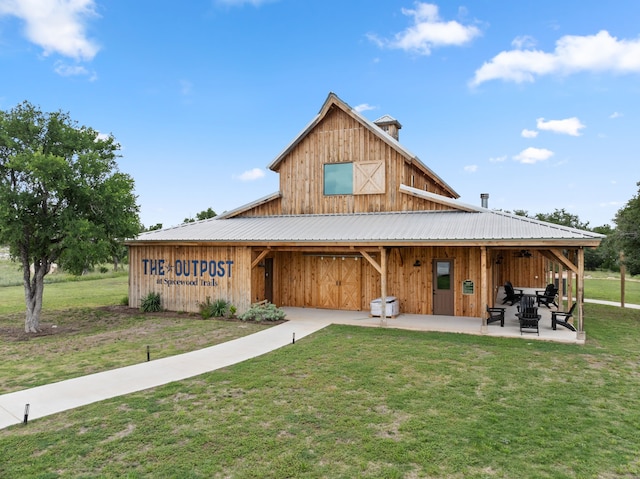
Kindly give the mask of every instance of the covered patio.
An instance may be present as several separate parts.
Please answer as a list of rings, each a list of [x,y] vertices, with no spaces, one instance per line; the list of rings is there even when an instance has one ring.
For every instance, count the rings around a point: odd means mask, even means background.
[[[481,318],[471,317],[435,315],[406,314],[401,312],[397,317],[383,319],[370,316],[369,311],[351,311],[296,307],[283,307],[289,321],[320,319],[325,320],[329,319],[333,324],[338,324],[371,327],[381,327],[419,331],[442,332],[481,335],[510,338],[547,341],[569,344],[584,344],[585,340],[583,334],[580,340],[577,333],[561,326],[553,331],[551,323],[552,312],[556,310],[554,306],[550,309],[545,306],[539,307],[538,312],[541,316],[539,324],[539,335],[534,332],[525,331],[521,335],[517,312],[517,305],[501,304],[504,293],[501,287],[496,298],[495,305],[506,308],[504,328],[498,323],[492,323],[483,329]],[[526,288],[525,293],[533,293],[533,288],[530,292]]]

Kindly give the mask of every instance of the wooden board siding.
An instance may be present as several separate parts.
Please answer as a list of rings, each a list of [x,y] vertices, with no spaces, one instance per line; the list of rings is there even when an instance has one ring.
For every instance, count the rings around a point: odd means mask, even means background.
[[[417,314],[433,314],[433,288],[432,261],[436,259],[454,260],[454,316],[480,316],[482,309],[480,303],[481,274],[480,248],[432,247],[424,248],[395,248],[391,250],[389,257],[388,295],[397,297],[400,302],[400,311]],[[462,295],[462,282],[466,280],[472,280],[475,285],[474,295]],[[420,266],[414,266],[416,261],[420,261]]]
[[[151,292],[160,293],[163,308],[174,311],[197,312],[199,303],[205,302],[208,296],[211,300],[222,299],[232,302],[240,314],[249,308],[251,303],[251,250],[247,247],[228,247],[131,245],[129,250],[130,268],[130,277],[136,279],[129,284],[129,307],[139,307],[143,298]]]
[[[237,217],[246,217],[267,216],[271,216],[282,215],[281,197],[273,200],[250,209],[242,213],[237,215]]]
[[[506,281],[510,281],[515,287],[544,289],[546,285],[545,268],[548,262],[540,253],[535,250],[530,250],[531,256],[526,258],[526,256],[520,257],[519,250],[501,250],[493,253],[494,263],[497,261],[498,254],[500,263],[494,266],[497,270],[497,286],[502,286]]]
[[[131,307],[139,307],[142,299],[150,292],[160,292],[164,308],[175,311],[198,312],[198,304],[207,298],[228,300],[242,313],[253,303],[265,299],[264,267],[257,266],[251,269],[251,264],[262,250],[239,246],[231,247],[134,245],[130,247],[130,276],[136,278],[129,286],[129,303]],[[285,251],[272,251],[268,256],[274,260],[273,295],[275,305],[368,311],[372,300],[380,297],[381,276],[370,263],[352,250],[331,252],[325,254]],[[481,302],[481,249],[474,247],[397,247],[388,249],[388,270],[387,287],[388,295],[398,297],[401,312],[416,314],[433,314],[433,289],[431,264],[434,259],[450,259],[454,261],[454,307],[456,316],[481,317],[484,307]],[[496,289],[508,280],[518,287],[543,288],[547,280],[544,274],[547,261],[539,252],[532,250],[532,257],[518,257],[518,250],[491,250],[487,276],[493,284],[485,285],[489,291],[489,301],[493,303]],[[227,261],[232,261],[232,276],[211,275],[210,269],[200,275],[200,268],[212,261],[227,269]],[[462,294],[462,282],[468,279],[475,284],[474,295]],[[189,274],[176,275],[176,261],[188,262]],[[152,260],[163,260],[163,275],[159,274],[158,266],[152,271]],[[174,284],[171,280],[187,282],[197,280],[197,286],[192,284]],[[197,261],[198,274],[193,277],[193,260]],[[380,255],[372,252],[373,258],[379,261]]]
[[[265,268],[261,266],[257,266],[251,270],[251,294],[252,292],[251,301],[252,303],[256,303],[262,301],[266,299],[265,280]],[[256,259],[261,252],[258,250],[254,250],[252,254],[252,261]]]
[[[404,156],[342,110],[334,107],[303,140],[293,148],[286,158],[279,164],[280,188],[282,198],[242,214],[246,216],[281,214],[322,214],[439,209],[444,208],[428,201],[410,197],[399,192],[400,184],[410,185],[412,177],[415,186],[433,193],[448,195],[438,183],[413,164],[408,163]],[[379,173],[384,180],[384,194],[335,195],[325,196],[323,190],[323,165],[327,163],[358,162],[368,163],[383,161],[384,171]]]
[[[371,264],[362,257],[354,256],[354,252],[337,251],[323,255],[298,252],[277,252],[274,256],[274,300],[277,305],[288,306],[368,311],[372,300],[380,297],[380,275]],[[480,304],[481,290],[481,248],[437,247],[421,248],[390,248],[388,256],[388,295],[398,297],[401,312],[416,314],[433,314],[433,290],[431,265],[432,259],[453,259],[455,266],[455,315],[481,317],[484,306]],[[466,279],[475,283],[474,295],[462,295],[462,283]],[[371,253],[379,262],[380,254]],[[420,266],[414,266],[416,260],[420,260]]]

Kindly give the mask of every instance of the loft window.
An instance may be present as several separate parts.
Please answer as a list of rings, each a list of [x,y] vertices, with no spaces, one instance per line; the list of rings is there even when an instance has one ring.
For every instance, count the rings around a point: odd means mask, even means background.
[[[324,164],[324,195],[349,195],[353,194],[353,163],[333,163],[333,164]]]

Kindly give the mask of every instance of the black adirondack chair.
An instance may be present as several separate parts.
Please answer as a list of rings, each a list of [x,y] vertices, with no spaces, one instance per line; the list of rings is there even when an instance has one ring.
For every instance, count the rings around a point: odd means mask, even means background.
[[[552,312],[552,329],[556,330],[557,325],[563,326],[572,331],[576,331],[575,327],[567,321],[572,317],[577,304],[577,302],[573,304],[568,312],[562,312],[558,311]]]
[[[542,305],[548,306],[549,310],[552,304],[558,308],[558,304],[556,301],[556,297],[558,293],[558,288],[556,288],[554,284],[548,284],[543,292],[542,290],[536,290],[536,299],[538,307]]]
[[[508,302],[512,305],[520,300],[523,294],[523,290],[519,289],[515,290],[511,282],[507,280],[504,285],[505,297],[503,300],[502,304],[506,304]]]
[[[538,308],[535,305],[535,296],[531,295],[524,295],[521,299],[516,316],[519,320],[520,324],[520,330],[521,334],[527,330],[534,330],[539,336],[539,322],[542,316],[537,313]]]
[[[486,309],[488,314],[487,323],[488,324],[499,321],[501,327],[504,327],[505,316],[505,312],[506,308],[496,307],[490,308],[487,304]]]

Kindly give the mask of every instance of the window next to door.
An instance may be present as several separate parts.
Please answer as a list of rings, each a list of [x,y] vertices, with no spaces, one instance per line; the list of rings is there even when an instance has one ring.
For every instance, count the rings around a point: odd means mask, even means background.
[[[449,261],[443,262],[438,261],[436,270],[437,272],[437,289],[443,290],[447,290],[451,289],[451,285],[450,268],[451,264]]]

